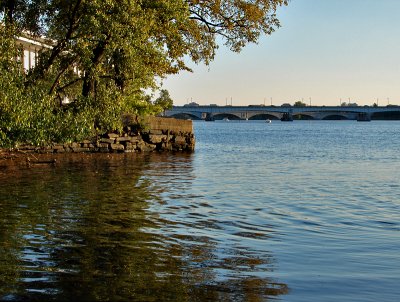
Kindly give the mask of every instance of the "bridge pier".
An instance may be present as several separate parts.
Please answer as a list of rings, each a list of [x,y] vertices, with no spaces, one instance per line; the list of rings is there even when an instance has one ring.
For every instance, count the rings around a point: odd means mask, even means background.
[[[207,113],[204,120],[207,121],[215,121],[215,120],[212,113]]]
[[[371,114],[366,112],[361,112],[357,114],[357,121],[371,121]]]
[[[293,115],[291,110],[289,110],[289,111],[282,114],[281,121],[293,121]]]

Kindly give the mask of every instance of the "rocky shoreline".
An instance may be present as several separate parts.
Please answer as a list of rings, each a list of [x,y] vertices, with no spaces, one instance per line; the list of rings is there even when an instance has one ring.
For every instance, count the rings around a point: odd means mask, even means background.
[[[52,144],[48,146],[40,147],[29,145],[22,145],[12,149],[0,149],[0,160],[7,160],[19,158],[24,155],[45,154],[78,153],[124,153],[147,152],[190,152],[194,151],[195,143],[195,139],[193,131],[192,121],[186,120],[179,120],[171,118],[149,117],[144,122],[146,130],[142,130],[138,131],[135,126],[125,126],[122,133],[113,132],[104,134],[100,136],[80,142],[76,142],[61,144]]]

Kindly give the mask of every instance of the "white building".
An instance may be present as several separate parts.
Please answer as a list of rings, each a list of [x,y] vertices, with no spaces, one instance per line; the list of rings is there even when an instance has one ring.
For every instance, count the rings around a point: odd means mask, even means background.
[[[23,56],[21,59],[22,63],[23,61],[23,66],[24,70],[28,71],[36,65],[39,52],[43,49],[45,48],[50,49],[52,48],[44,38],[37,37],[33,38],[28,35],[25,35],[17,37],[17,43],[21,45],[23,49]]]
[[[37,63],[38,58],[40,52],[44,49],[52,49],[52,47],[48,40],[47,40],[42,37],[34,37],[28,34],[24,34],[16,38],[17,43],[22,46],[22,58],[16,58],[23,63],[23,67],[25,72],[26,72],[33,68]],[[70,96],[64,95],[61,100],[62,104],[66,104],[70,103]],[[75,65],[74,70],[76,74],[80,75],[80,72]]]

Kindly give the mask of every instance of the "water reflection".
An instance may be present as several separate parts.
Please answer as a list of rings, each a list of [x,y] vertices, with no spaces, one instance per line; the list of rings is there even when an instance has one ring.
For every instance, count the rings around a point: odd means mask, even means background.
[[[273,257],[253,250],[239,239],[265,235],[247,230],[234,234],[235,240],[230,241],[223,233],[226,229],[223,217],[207,217],[207,209],[213,207],[192,190],[195,174],[193,170],[192,155],[155,154],[138,156],[108,155],[101,156],[59,156],[55,165],[44,164],[28,167],[22,163],[11,166],[2,164],[0,170],[0,300],[6,301],[33,300],[76,300],[175,301],[232,300],[261,301],[287,292],[287,285],[276,283],[265,275],[273,269]],[[196,207],[204,210],[202,215],[194,211]],[[198,198],[203,200],[198,203],[192,202]]]

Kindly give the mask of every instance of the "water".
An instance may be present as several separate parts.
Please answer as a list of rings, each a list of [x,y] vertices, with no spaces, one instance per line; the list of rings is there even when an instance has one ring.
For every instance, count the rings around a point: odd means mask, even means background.
[[[258,122],[196,122],[194,126],[197,140],[195,154],[108,155],[60,156],[56,165],[42,164],[29,167],[0,165],[0,301],[68,301],[72,300],[153,301],[397,301],[400,296],[400,139],[400,122],[317,121],[285,123],[274,121],[270,124]]]

